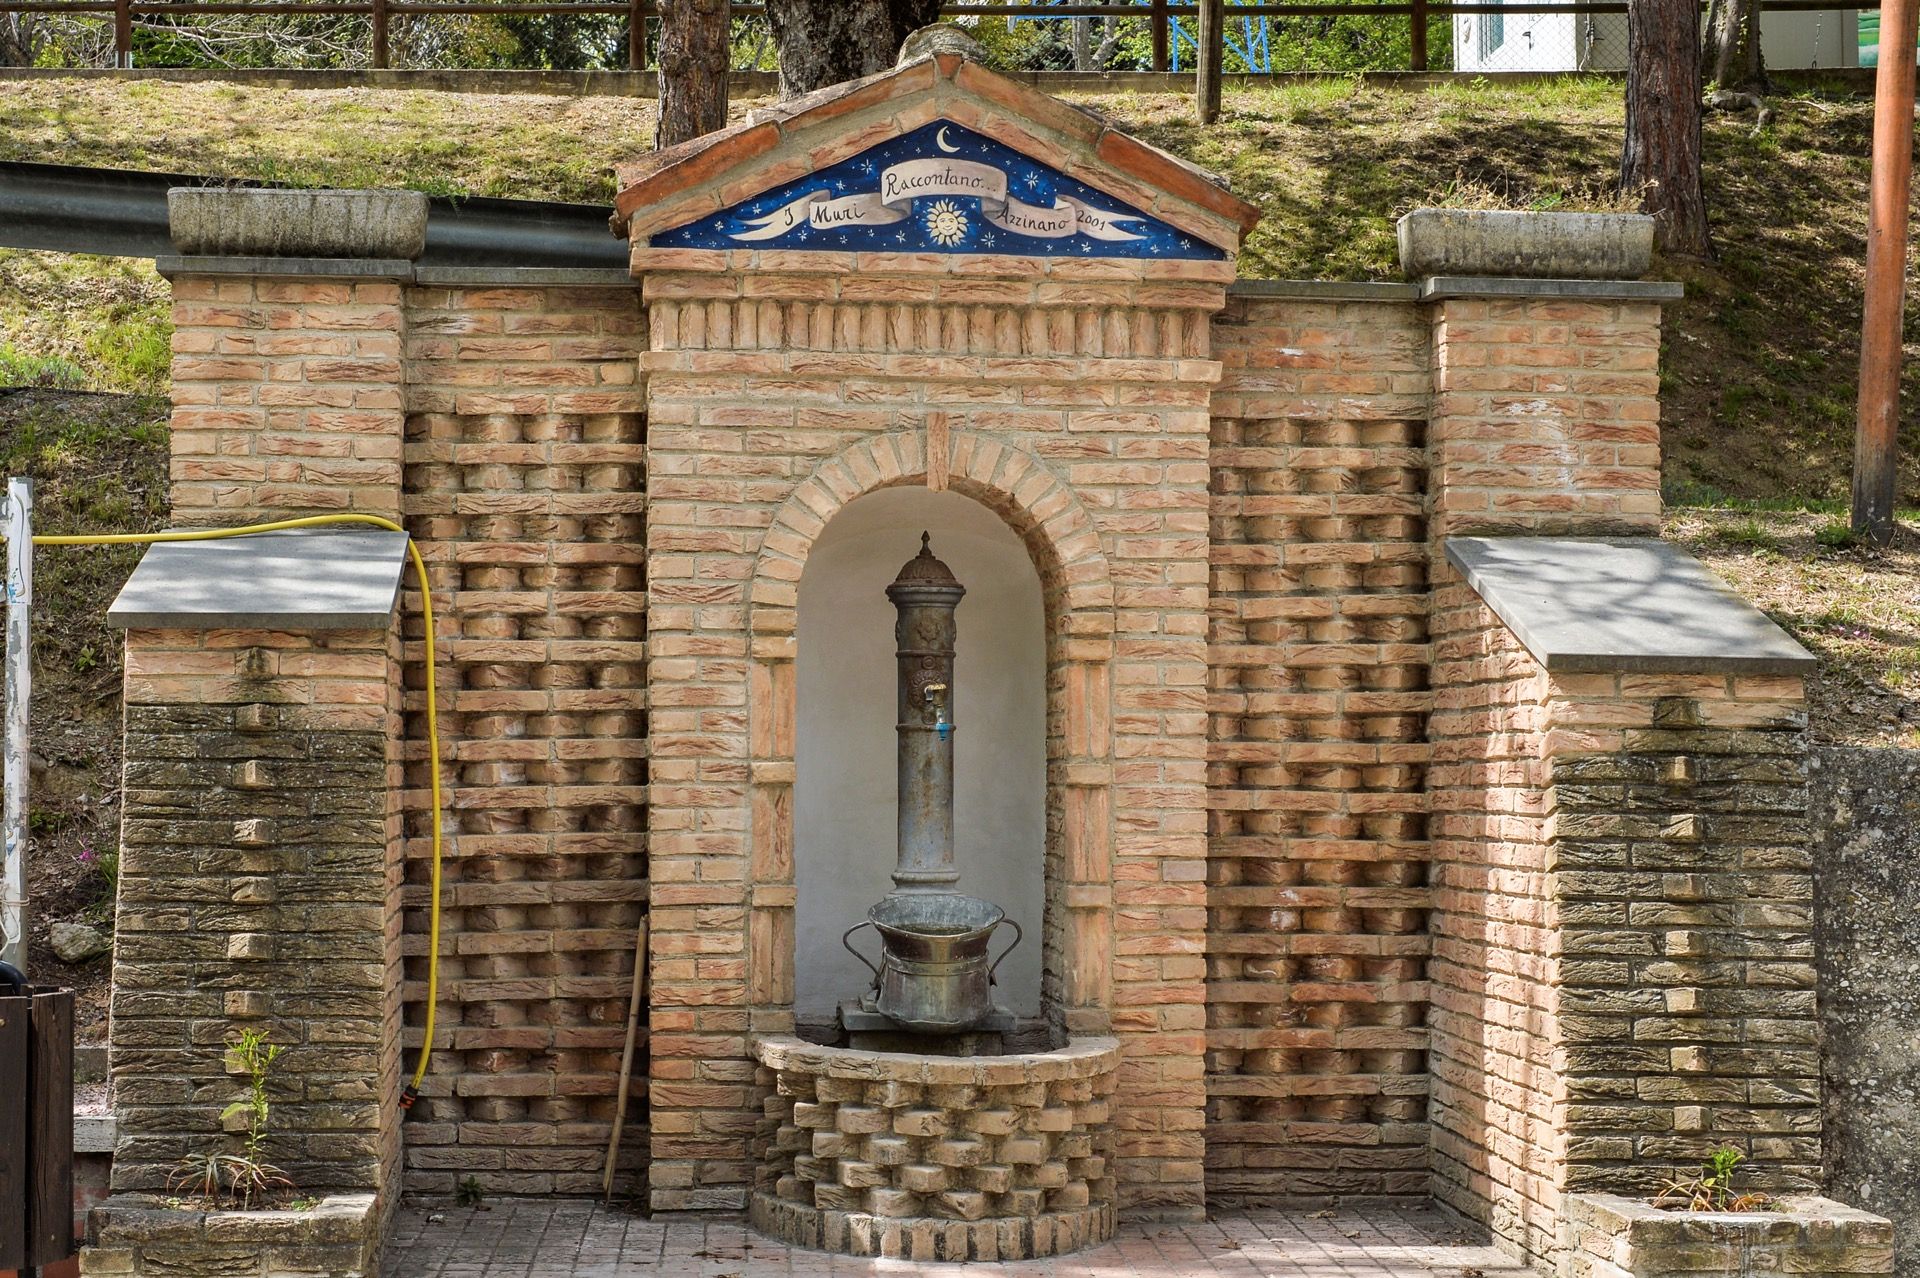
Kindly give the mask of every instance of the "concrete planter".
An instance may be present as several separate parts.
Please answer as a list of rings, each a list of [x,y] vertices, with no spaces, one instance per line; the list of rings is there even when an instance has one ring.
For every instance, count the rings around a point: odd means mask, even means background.
[[[169,229],[176,250],[187,255],[389,259],[414,259],[424,251],[428,208],[427,196],[418,192],[383,190],[315,190],[175,188],[168,192]]]
[[[1570,1195],[1563,1201],[1559,1278],[1668,1278],[1672,1276],[1779,1274],[1832,1277],[1893,1273],[1893,1224],[1885,1219],[1822,1197],[1787,1198],[1780,1211],[1691,1213],[1663,1210],[1644,1200],[1608,1195]]]
[[[1396,225],[1402,270],[1410,278],[1452,276],[1575,279],[1635,279],[1649,271],[1653,244],[1653,221],[1645,215],[1612,213],[1563,213],[1423,208],[1405,214]]]
[[[144,1195],[117,1195],[94,1209],[90,1222],[95,1244],[81,1250],[82,1275],[220,1275],[224,1278],[373,1278],[377,1273],[381,1220],[376,1194],[328,1195],[310,1210],[200,1210],[171,1207],[166,1199]]]

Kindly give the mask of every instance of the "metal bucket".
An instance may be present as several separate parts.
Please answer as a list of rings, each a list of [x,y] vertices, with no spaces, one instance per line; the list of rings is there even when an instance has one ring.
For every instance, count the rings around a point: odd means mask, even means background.
[[[983,1020],[992,1010],[991,991],[994,970],[1022,940],[1021,928],[991,902],[958,894],[892,895],[870,907],[867,919],[846,931],[842,944],[874,972],[875,1009],[906,1028],[936,1032],[967,1029]],[[881,936],[881,964],[877,967],[851,945],[852,934],[869,925]],[[988,964],[989,937],[1003,921],[1015,929],[1014,943]]]

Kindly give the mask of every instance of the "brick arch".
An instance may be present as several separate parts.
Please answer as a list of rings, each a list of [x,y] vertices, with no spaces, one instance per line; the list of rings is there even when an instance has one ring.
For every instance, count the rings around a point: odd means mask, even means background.
[[[986,435],[956,431],[947,444],[943,486],[992,508],[1022,537],[1039,573],[1047,619],[1047,828],[1044,856],[1048,898],[1042,943],[1042,1006],[1058,1033],[1108,1033],[1113,1017],[1114,921],[1112,907],[1114,816],[1107,789],[1113,766],[1115,588],[1093,519],[1065,482],[1032,453]],[[794,998],[796,880],[793,843],[793,787],[796,770],[798,585],[813,546],[836,513],[871,491],[928,482],[923,435],[898,431],[865,439],[819,465],[782,504],[771,522],[749,583],[748,650],[750,952],[748,1000],[756,1026],[791,1028]]]
[[[1112,636],[1114,598],[1110,570],[1093,521],[1070,486],[1034,454],[1001,440],[963,430],[950,436],[944,467],[944,486],[980,502],[1000,515],[1025,542],[1039,572],[1046,597],[1049,634],[1096,638]],[[798,587],[810,550],[834,515],[856,499],[884,488],[929,483],[929,465],[921,431],[873,435],[823,462],[789,496],[776,513],[763,540],[751,582],[749,632],[757,636],[794,633]]]

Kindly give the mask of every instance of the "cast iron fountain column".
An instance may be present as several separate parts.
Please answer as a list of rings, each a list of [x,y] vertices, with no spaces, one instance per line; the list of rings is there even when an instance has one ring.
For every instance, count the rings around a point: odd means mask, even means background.
[[[892,876],[895,893],[953,892],[960,875],[954,858],[952,694],[956,636],[955,611],[966,590],[930,551],[930,535],[923,532],[921,551],[902,570],[886,592],[896,608],[898,773],[897,790],[897,864]]]
[[[999,960],[988,961],[988,940],[1006,916],[999,905],[960,893],[955,859],[952,695],[956,638],[955,611],[966,590],[932,551],[924,532],[920,553],[903,567],[886,592],[896,608],[897,700],[897,848],[892,890],[843,936],[843,943],[873,971],[874,985],[861,999],[841,1005],[840,1026],[852,1035],[903,1030],[920,1035],[953,1035],[1011,1023],[1011,1017],[992,1003],[993,972]],[[880,963],[872,963],[850,944],[854,932],[872,926],[881,941]],[[977,1038],[952,1039],[955,1047],[978,1050]]]

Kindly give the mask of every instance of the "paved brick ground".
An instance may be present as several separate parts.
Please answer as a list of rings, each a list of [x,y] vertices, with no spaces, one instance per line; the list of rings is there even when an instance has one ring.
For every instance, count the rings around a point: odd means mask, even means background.
[[[1224,1211],[1204,1224],[1127,1226],[1113,1243],[1072,1257],[1005,1265],[964,1265],[852,1259],[796,1250],[752,1234],[737,1220],[682,1216],[643,1219],[638,1213],[579,1200],[505,1200],[480,1208],[407,1208],[396,1219],[383,1270],[391,1278],[602,1278],[670,1274],[678,1278],[756,1278],[760,1275],[1007,1275],[1019,1278],[1160,1278],[1534,1278],[1534,1274],[1487,1243],[1484,1234],[1435,1209],[1417,1206],[1347,1208],[1339,1211]]]

